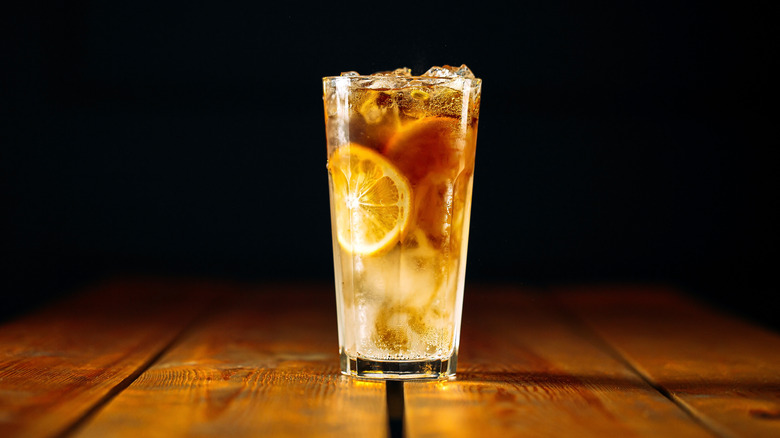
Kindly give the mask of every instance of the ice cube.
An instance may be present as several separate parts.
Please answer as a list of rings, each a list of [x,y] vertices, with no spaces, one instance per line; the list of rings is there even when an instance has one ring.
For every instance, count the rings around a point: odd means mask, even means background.
[[[394,87],[395,81],[393,77],[387,76],[379,76],[371,75],[370,81],[365,84],[368,88],[377,89],[390,89]]]
[[[357,106],[357,110],[364,118],[367,123],[372,125],[382,122],[394,124],[393,116],[397,119],[397,108],[394,104],[390,94],[380,91],[371,90],[366,92],[362,102]]]
[[[455,67],[447,65],[441,66],[443,67],[435,66],[431,67],[427,72],[422,75],[422,77],[430,77],[453,78],[459,77],[466,79],[475,79],[474,75],[468,67],[464,63],[459,67]]]
[[[424,117],[426,113],[427,101],[429,97],[427,92],[416,88],[407,88],[394,94],[394,99],[399,108],[407,117],[418,118]]]
[[[410,68],[405,67],[401,67],[391,71],[385,71],[373,73],[371,76],[381,76],[402,77],[410,77],[412,76]]]
[[[463,94],[461,90],[445,87],[440,87],[435,89],[430,99],[431,105],[434,108],[443,115],[445,114],[454,117],[458,117],[462,114],[463,108]]]
[[[412,76],[410,68],[404,67],[403,68],[399,68],[394,70],[393,75],[394,73],[394,76],[406,77],[410,77]]]

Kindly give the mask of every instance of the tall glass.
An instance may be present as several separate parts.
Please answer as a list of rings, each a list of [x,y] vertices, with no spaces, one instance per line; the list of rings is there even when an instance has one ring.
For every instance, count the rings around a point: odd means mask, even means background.
[[[465,66],[458,67],[434,67],[421,76],[413,76],[405,69],[365,76],[353,72],[323,78],[337,311],[342,373],[363,378],[394,379],[423,378],[451,378],[455,375],[459,342],[481,83]]]

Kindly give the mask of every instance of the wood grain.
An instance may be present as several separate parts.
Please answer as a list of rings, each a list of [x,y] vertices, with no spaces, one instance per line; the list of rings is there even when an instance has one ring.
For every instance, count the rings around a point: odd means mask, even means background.
[[[668,288],[616,287],[595,289],[573,288],[558,291],[559,302],[580,318],[640,372],[669,394],[677,402],[722,436],[767,437],[780,437],[780,335],[708,308]]]
[[[96,286],[82,293],[34,314],[0,326],[0,437],[46,437],[63,433],[96,406],[108,399],[179,335],[186,326],[205,308],[212,290],[206,284],[195,282],[139,280],[112,282]]]
[[[596,437],[612,436],[629,437],[711,437],[707,431],[623,364],[616,360],[545,303],[543,297],[526,291],[467,288],[462,333],[461,360],[456,381],[406,384],[406,424],[409,437],[467,436]]]
[[[388,436],[388,422],[384,384],[343,377],[339,374],[335,306],[332,286],[299,284],[246,286],[175,280],[133,280],[106,283],[52,307],[0,327],[0,437],[33,436],[119,437],[266,436]],[[451,382],[405,382],[405,426],[408,437],[451,436],[624,436],[629,437],[780,436],[780,336],[704,307],[669,290],[633,286],[589,289],[558,289],[547,295],[509,287],[467,287],[458,378]]]
[[[109,404],[76,435],[80,438],[114,436],[180,437],[309,436],[384,436],[388,433],[384,383],[360,381],[341,376],[339,370],[335,302],[332,287],[299,286],[295,287],[273,286],[260,287],[253,293],[226,296],[224,306],[195,329]]]

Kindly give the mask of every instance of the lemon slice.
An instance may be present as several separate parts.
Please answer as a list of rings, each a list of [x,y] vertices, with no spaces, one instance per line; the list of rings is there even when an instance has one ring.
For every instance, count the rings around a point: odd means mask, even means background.
[[[344,249],[354,254],[371,255],[381,253],[391,248],[400,241],[409,224],[411,204],[411,189],[408,181],[395,166],[380,154],[371,149],[351,143],[336,150],[328,160],[328,168],[332,178],[333,202],[338,241]]]

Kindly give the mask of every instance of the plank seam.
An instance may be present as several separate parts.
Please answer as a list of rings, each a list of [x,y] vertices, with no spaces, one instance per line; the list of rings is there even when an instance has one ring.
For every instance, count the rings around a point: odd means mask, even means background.
[[[92,419],[104,407],[128,387],[157,362],[169,351],[206,316],[206,312],[202,312],[185,325],[174,337],[155,354],[148,359],[135,370],[117,384],[111,388],[83,414],[58,434],[54,435],[55,438],[69,438],[74,436],[76,432]]]
[[[389,380],[385,382],[386,401],[388,424],[389,438],[403,438],[405,435],[404,418],[405,414],[404,385],[403,381],[397,380]]]
[[[710,422],[705,416],[699,414],[690,406],[662,385],[654,381],[651,377],[637,366],[582,319],[565,307],[556,297],[550,300],[567,322],[571,325],[573,329],[581,333],[611,357],[623,365],[653,389],[672,403],[696,423],[717,438],[737,438],[733,435],[719,426]]]

